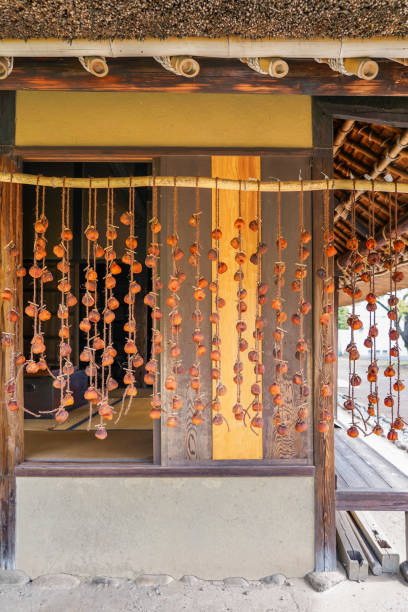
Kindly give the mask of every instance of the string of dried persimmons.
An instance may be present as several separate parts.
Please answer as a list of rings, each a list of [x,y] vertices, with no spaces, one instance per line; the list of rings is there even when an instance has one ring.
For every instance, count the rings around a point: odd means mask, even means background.
[[[398,307],[397,284],[403,280],[403,273],[398,267],[402,252],[405,250],[405,243],[398,235],[398,210],[397,185],[395,185],[394,204],[388,195],[388,228],[385,252],[381,252],[376,239],[375,226],[375,213],[376,203],[373,184],[370,198],[368,236],[365,244],[366,248],[365,258],[359,251],[359,242],[356,234],[355,189],[352,193],[351,224],[351,235],[346,245],[349,252],[348,264],[344,270],[344,285],[343,290],[351,300],[351,313],[347,320],[350,330],[350,341],[346,349],[349,356],[349,388],[348,395],[343,407],[351,413],[351,424],[347,432],[349,436],[356,437],[361,433],[365,436],[373,434],[383,435],[381,408],[382,403],[390,412],[389,429],[386,437],[394,443],[398,438],[398,430],[404,429],[405,423],[400,413],[401,391],[406,387],[401,379],[398,319]],[[363,322],[356,312],[356,302],[363,296],[358,282],[368,283],[369,290],[365,297],[367,310],[369,314],[369,325],[368,332],[363,344],[370,352],[370,362],[367,369],[367,379],[369,386],[367,416],[364,415],[355,397],[355,390],[361,383],[361,377],[356,370],[357,362],[360,356],[354,333],[363,328]],[[379,384],[380,368],[378,363],[377,344],[380,331],[377,322],[376,313],[379,300],[376,290],[376,274],[385,269],[388,273],[388,282],[387,315],[389,323],[387,332],[388,340],[388,360],[383,372],[388,386],[382,401],[379,395]],[[375,418],[374,426],[370,421],[371,416]]]
[[[213,295],[212,311],[210,317],[210,321],[213,327],[211,358],[212,363],[211,376],[213,383],[213,391],[212,408],[214,415],[212,420],[213,424],[217,426],[222,425],[224,418],[221,412],[221,404],[220,397],[226,395],[227,389],[222,380],[222,359],[221,346],[220,323],[220,309],[224,307],[226,301],[220,296],[219,289],[220,275],[225,273],[228,268],[226,263],[221,261],[220,252],[220,243],[222,236],[222,232],[220,228],[220,195],[218,187],[218,179],[216,179],[215,200],[215,226],[211,234],[213,245],[207,254],[210,261],[214,262],[215,272],[215,280],[211,281],[209,285],[210,290]],[[234,365],[234,374],[238,373],[237,365]]]
[[[282,436],[287,434],[288,428],[283,420],[281,410],[284,404],[284,388],[283,390],[284,376],[288,370],[287,362],[283,358],[283,350],[286,331],[283,327],[283,323],[287,320],[287,315],[283,308],[282,288],[285,282],[284,275],[286,268],[286,264],[282,261],[281,252],[287,248],[287,240],[281,235],[281,192],[279,188],[277,196],[277,210],[276,239],[277,259],[274,266],[276,293],[276,297],[272,299],[271,306],[276,312],[276,325],[273,334],[275,343],[273,351],[275,362],[275,381],[270,385],[269,390],[273,397],[273,403],[275,407],[274,419],[274,423],[277,433]]]
[[[263,363],[263,351],[264,329],[267,321],[262,312],[262,306],[267,302],[267,285],[262,282],[262,256],[267,252],[267,245],[262,242],[262,228],[261,197],[260,186],[258,181],[257,201],[256,218],[249,223],[249,228],[257,234],[257,247],[256,252],[251,255],[250,262],[255,265],[257,270],[255,300],[255,317],[253,335],[255,342],[255,346],[254,351],[250,351],[248,355],[249,359],[254,362],[254,367],[255,381],[251,386],[251,392],[254,397],[251,406],[255,414],[251,420],[251,426],[255,428],[262,428],[264,423],[262,415],[263,410],[262,395],[262,378],[265,372],[265,367]],[[250,358],[252,352],[254,358]]]
[[[19,189],[12,184],[12,174],[9,186],[3,183],[1,196],[4,202],[7,201],[8,208],[6,218],[10,226],[11,239],[5,246],[5,250],[3,267],[5,271],[5,288],[0,292],[7,311],[5,328],[1,333],[1,345],[7,351],[9,356],[5,371],[6,375],[5,386],[5,398],[7,407],[10,412],[17,412],[20,407],[17,391],[17,380],[26,361],[25,357],[19,350],[19,333],[21,321],[18,305],[18,294],[21,289],[22,278],[26,275],[26,270],[21,264],[22,254],[16,244],[18,237],[14,233],[13,229],[16,224],[13,203],[13,195]],[[7,199],[7,188],[9,192]]]
[[[203,320],[203,316],[200,309],[200,303],[206,298],[205,289],[209,283],[201,274],[201,260],[200,227],[201,216],[202,212],[200,208],[200,196],[197,180],[195,191],[195,211],[190,217],[188,222],[191,227],[195,228],[195,237],[194,241],[190,246],[190,255],[188,261],[195,269],[195,282],[193,286],[193,296],[195,307],[192,316],[194,324],[194,330],[192,335],[192,339],[195,345],[195,361],[189,369],[189,373],[191,377],[190,385],[193,390],[195,395],[193,404],[194,410],[192,417],[193,424],[198,425],[203,422],[203,418],[202,414],[205,408],[201,395],[201,358],[206,352],[206,347],[204,343],[204,335],[201,329],[201,324]],[[176,407],[173,400],[173,410],[178,410],[181,406],[181,399],[178,397]]]
[[[221,255],[225,247],[220,218],[220,193],[217,180],[214,192],[215,214],[208,257],[214,266],[211,282],[202,276],[201,257],[202,241],[200,193],[198,179],[195,188],[195,208],[188,222],[195,232],[188,259],[195,271],[192,286],[194,360],[189,369],[189,384],[194,393],[192,423],[199,426],[206,418],[201,368],[206,349],[201,307],[207,285],[212,295],[211,336],[212,423],[217,426],[225,422],[220,399],[227,391],[222,378],[221,311],[227,302],[220,294],[220,277],[231,274],[236,284],[236,352],[232,366],[236,395],[232,410],[235,419],[244,424],[251,408],[250,426],[254,430],[263,426],[262,386],[265,375],[263,348],[267,317],[263,312],[268,290],[261,262],[268,248],[262,239],[261,186],[258,182],[256,216],[249,222],[244,216],[242,183],[237,191],[237,213],[234,223],[235,234],[230,243],[237,268],[231,272]],[[122,262],[128,275],[128,289],[123,299],[127,313],[123,329],[126,335],[123,346],[127,361],[118,364],[113,327],[120,304],[115,288],[122,269],[117,260],[116,245],[119,230],[115,223],[115,191],[109,184],[106,193],[106,230],[102,248],[98,228],[98,193],[90,178],[88,192],[88,223],[84,232],[86,241],[85,292],[81,300],[86,312],[79,326],[84,335],[80,361],[84,362],[89,384],[84,396],[89,403],[89,429],[96,414],[100,420],[94,427],[97,439],[107,438],[106,424],[114,418],[114,403],[109,395],[120,386],[113,376],[113,366],[120,365],[123,371],[122,403],[117,419],[128,410],[137,393],[136,370],[145,362],[138,349],[135,299],[142,289],[135,276],[143,270],[136,258],[138,240],[135,234],[135,187],[130,179],[128,209],[119,219],[128,230]],[[359,355],[355,334],[362,326],[361,318],[356,314],[356,302],[362,295],[359,284],[362,279],[370,284],[366,298],[370,321],[366,345],[370,349],[368,417],[376,416],[373,433],[382,433],[378,380],[376,307],[377,303],[375,274],[381,264],[389,270],[388,318],[389,358],[384,373],[390,384],[383,401],[391,412],[390,440],[396,440],[405,423],[401,415],[401,392],[404,388],[400,364],[397,285],[401,280],[400,257],[406,243],[398,236],[398,202],[396,189],[394,198],[389,197],[389,225],[386,255],[381,254],[375,241],[375,206],[372,192],[366,256],[362,255],[356,229],[356,197],[352,191],[351,234],[347,242],[349,261],[346,271],[346,290],[351,297],[349,357],[349,388],[345,406],[351,416],[350,436],[368,435],[369,420],[362,414],[355,397],[355,390],[362,382],[356,367]],[[46,193],[38,179],[35,188],[35,206],[33,260],[28,272],[32,283],[32,296],[24,311],[34,320],[29,359],[24,366],[28,375],[48,370],[60,395],[58,406],[51,411],[59,423],[64,423],[74,402],[70,378],[74,371],[70,309],[78,302],[72,291],[71,262],[73,238],[71,219],[70,189],[63,184],[61,192],[61,236],[52,251],[57,258],[59,302],[57,313],[59,324],[58,371],[52,374],[48,369],[45,339],[46,324],[52,315],[45,301],[44,285],[54,279],[47,265],[47,232],[49,223],[45,213]],[[159,383],[159,356],[163,350],[163,336],[159,326],[163,315],[160,306],[160,260],[161,250],[157,187],[153,178],[151,232],[145,263],[152,273],[152,287],[143,300],[151,310],[152,326],[150,357],[147,361],[144,382],[152,388],[150,417],[157,420],[165,412],[167,427],[179,426],[183,393],[179,376],[183,374],[181,331],[183,310],[180,299],[180,289],[187,276],[179,266],[184,254],[180,246],[178,187],[176,178],[173,187],[173,228],[166,240],[170,248],[171,269],[166,302],[169,319],[168,371],[165,375],[166,403],[163,407]],[[301,432],[307,428],[307,409],[309,390],[306,364],[307,345],[304,318],[312,308],[304,294],[311,235],[304,225],[304,196],[302,183],[299,195],[299,217],[295,277],[290,286],[297,295],[297,306],[291,321],[298,327],[295,357],[299,363],[291,380],[298,392],[294,394],[296,414],[292,418],[286,405],[288,358],[286,350],[285,274],[287,267],[284,255],[289,243],[282,233],[281,190],[277,191],[276,214],[276,259],[274,263],[275,291],[271,304],[276,319],[273,334],[274,377],[270,389],[275,412],[273,419],[278,435],[287,435],[292,420],[296,431]],[[323,234],[324,238],[323,262],[317,273],[322,282],[322,311],[320,315],[322,347],[319,432],[327,433],[332,416],[329,403],[333,393],[333,364],[336,359],[332,345],[334,284],[330,261],[336,253],[329,212],[329,187],[328,183],[324,198]],[[11,240],[6,247],[6,285],[1,294],[9,304],[7,329],[2,332],[2,344],[12,355],[6,389],[9,410],[18,410],[16,378],[25,359],[15,348],[18,322],[17,281],[25,275],[20,252]],[[256,233],[256,248],[248,260],[256,268],[256,281],[253,288],[244,276],[248,257],[245,247],[247,229]],[[243,405],[244,365],[242,356],[245,352],[254,369],[254,379],[247,383],[252,397],[249,407]],[[248,327],[248,303],[253,304],[251,325],[253,342],[250,351],[244,334]],[[104,260],[104,273],[98,262]]]
[[[332,419],[331,400],[333,394],[332,373],[333,363],[337,360],[330,342],[332,337],[333,329],[333,306],[331,302],[331,292],[330,261],[335,255],[337,251],[333,243],[334,235],[330,228],[329,207],[329,191],[327,188],[324,193],[323,214],[323,241],[322,264],[317,270],[317,275],[321,282],[322,288],[321,292],[322,296],[321,298],[322,310],[320,314],[319,320],[321,328],[321,342],[320,361],[319,418],[317,426],[318,430],[321,434],[326,434],[329,430],[329,423]]]
[[[307,344],[304,333],[304,316],[310,312],[312,304],[304,299],[304,284],[307,274],[307,260],[309,256],[309,251],[305,245],[309,243],[311,239],[311,234],[304,228],[304,196],[302,188],[299,194],[299,228],[298,259],[295,272],[295,280],[292,287],[298,291],[298,308],[296,313],[292,317],[292,322],[299,326],[299,334],[297,343],[295,356],[299,362],[299,368],[293,377],[293,383],[299,388],[297,403],[297,420],[295,426],[296,431],[300,433],[307,429],[307,398],[309,394],[309,388],[307,381],[305,367],[307,351]]]

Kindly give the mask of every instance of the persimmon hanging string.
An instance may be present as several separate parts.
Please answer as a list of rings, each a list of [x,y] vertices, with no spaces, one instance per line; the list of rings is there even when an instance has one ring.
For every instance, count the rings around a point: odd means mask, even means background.
[[[196,184],[195,195],[195,211],[189,220],[189,224],[195,227],[195,241],[190,247],[190,256],[189,261],[195,268],[195,283],[193,286],[193,297],[195,301],[195,306],[193,314],[194,328],[192,338],[195,345],[195,362],[189,371],[191,378],[190,385],[195,393],[194,404],[194,411],[192,419],[197,425],[202,419],[201,411],[202,413],[204,406],[201,396],[201,368],[200,360],[201,356],[205,354],[206,348],[203,342],[204,336],[201,329],[202,314],[200,308],[200,303],[205,297],[204,289],[208,283],[201,275],[201,271],[200,218],[201,214],[200,205],[200,192]]]
[[[237,371],[234,377],[234,381],[236,385],[236,403],[233,409],[234,416],[237,421],[243,421],[245,413],[241,401],[241,387],[243,380],[243,365],[241,361],[242,343],[243,340],[242,333],[246,328],[246,324],[242,316],[243,312],[243,304],[242,295],[243,285],[242,281],[243,277],[242,262],[242,258],[241,253],[243,253],[242,236],[242,229],[244,222],[242,218],[242,201],[241,180],[238,195],[238,218],[234,224],[235,229],[238,229],[237,248],[237,252],[235,256],[235,260],[238,264],[238,270],[234,278],[238,278],[237,303],[237,321],[236,325],[237,335],[237,344],[236,367]]]
[[[395,261],[393,281],[394,279],[394,301],[397,301],[397,283],[399,276],[398,268],[399,258],[399,249],[404,249],[406,245],[402,245],[398,235],[398,203],[397,182],[395,182],[394,203],[394,240],[393,244],[394,254],[394,263]],[[400,377],[401,373],[400,368],[400,352],[398,338],[397,339],[394,348],[393,356],[397,358],[397,372],[396,379],[394,383],[394,389],[397,394],[397,414],[396,418],[393,422],[393,428],[396,430],[401,430],[404,426],[404,422],[401,416],[400,410],[401,396],[401,392],[405,387],[405,386]],[[397,329],[398,319],[397,305],[395,305],[396,315],[395,325]]]
[[[283,309],[282,288],[284,281],[285,265],[280,254],[287,244],[286,240],[281,234],[281,198],[280,181],[277,196],[277,216],[276,239],[277,260],[274,267],[276,290],[276,298],[272,300],[271,305],[276,312],[276,326],[274,332],[274,336],[275,382],[270,385],[269,390],[273,396],[273,402],[275,407],[274,422],[278,435],[285,436],[288,430],[287,426],[283,421],[281,410],[284,404],[285,393],[283,388],[284,382],[284,375],[287,371],[287,364],[284,358],[283,351],[285,332],[283,325],[286,319],[286,314]]]
[[[326,189],[323,195],[323,241],[322,264],[317,271],[317,275],[321,282],[322,289],[321,294],[322,309],[319,320],[321,328],[321,354],[319,367],[320,371],[319,408],[319,420],[317,424],[318,432],[324,435],[329,431],[329,422],[332,418],[332,412],[330,408],[331,397],[333,393],[332,382],[332,365],[335,360],[333,349],[329,344],[333,322],[332,321],[331,305],[329,301],[329,293],[326,289],[329,287],[330,279],[329,275],[330,265],[329,260],[335,255],[336,250],[333,244],[333,236],[330,228],[329,213],[329,194],[328,181],[326,181]]]
[[[252,404],[252,409],[255,413],[251,421],[251,428],[263,428],[263,421],[262,415],[263,407],[261,399],[262,391],[262,378],[265,369],[263,363],[263,342],[264,334],[263,329],[265,321],[262,315],[262,305],[264,301],[262,293],[262,254],[263,256],[262,234],[261,201],[260,182],[258,180],[258,186],[256,208],[256,219],[249,224],[250,229],[256,228],[257,238],[257,247],[256,252],[251,256],[251,260],[256,266],[255,316],[255,322],[253,334],[255,341],[255,351],[256,361],[254,365],[255,378],[255,382],[251,387],[251,391],[254,397]]]
[[[210,288],[214,295],[213,308],[210,318],[213,328],[211,359],[213,363],[212,372],[212,379],[215,380],[215,392],[212,402],[212,409],[215,413],[212,421],[214,425],[219,426],[224,422],[225,418],[221,413],[221,402],[220,397],[226,394],[227,390],[222,380],[222,352],[220,330],[220,308],[223,303],[223,298],[220,297],[220,275],[221,271],[225,270],[226,266],[221,260],[220,255],[220,240],[222,236],[220,225],[220,194],[218,186],[218,180],[216,177],[215,182],[215,227],[212,231],[213,248],[209,250],[209,259],[215,263],[215,281],[210,282]]]

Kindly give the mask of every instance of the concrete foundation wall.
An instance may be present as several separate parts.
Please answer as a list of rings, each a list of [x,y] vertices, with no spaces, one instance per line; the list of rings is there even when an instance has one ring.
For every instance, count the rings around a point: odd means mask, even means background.
[[[192,574],[205,579],[219,579],[231,576],[241,576],[252,579],[279,572],[291,577],[302,576],[314,568],[314,479],[310,477],[160,478],[74,478],[17,477],[17,523],[16,566],[33,577],[44,573],[67,572],[88,575],[134,576],[139,573],[166,573],[178,578],[185,574]]]

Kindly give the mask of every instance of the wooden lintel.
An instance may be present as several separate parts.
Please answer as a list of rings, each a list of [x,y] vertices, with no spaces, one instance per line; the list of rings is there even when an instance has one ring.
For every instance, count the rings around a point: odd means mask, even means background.
[[[16,58],[13,71],[9,77],[0,81],[0,90],[58,90],[159,92],[178,93],[225,93],[294,94],[330,96],[408,96],[408,68],[397,63],[385,61],[380,63],[380,71],[378,77],[371,82],[333,72],[327,65],[317,63],[312,60],[289,60],[289,75],[281,79],[274,79],[266,75],[257,73],[235,59],[214,59],[200,58],[200,74],[193,79],[186,79],[164,70],[151,58],[125,58],[109,60],[109,74],[103,78],[97,78],[86,72],[74,58],[55,59],[29,58]]]

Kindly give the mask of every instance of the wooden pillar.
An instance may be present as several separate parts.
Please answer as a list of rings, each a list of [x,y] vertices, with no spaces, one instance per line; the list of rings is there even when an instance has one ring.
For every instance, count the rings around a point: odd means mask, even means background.
[[[4,383],[8,375],[8,349],[0,347],[0,569],[14,568],[15,536],[15,480],[14,471],[15,465],[23,459],[23,413],[9,413],[5,402]],[[5,265],[4,248],[10,239],[13,239],[19,248],[22,249],[22,227],[21,188],[14,186],[10,197],[10,186],[5,183],[0,190],[0,289],[4,286],[6,269]],[[0,168],[4,170],[17,169],[17,163],[11,159],[11,148],[14,142],[15,121],[14,117],[15,97],[14,92],[0,92]],[[0,307],[0,330],[4,330],[8,307],[8,304],[2,303]],[[22,377],[20,378],[19,401],[23,399]],[[20,311],[22,304],[22,292],[18,295]],[[19,341],[22,346],[22,330],[20,325]],[[13,223],[10,216],[10,206],[13,206]]]
[[[322,263],[322,251],[323,239],[322,230],[323,208],[323,192],[313,192],[313,272],[314,285],[313,296],[314,350],[314,458],[316,470],[315,483],[315,553],[316,557],[315,566],[315,571],[334,571],[336,567],[335,487],[334,429],[330,427],[329,432],[323,436],[317,430],[317,425],[319,418],[319,369],[321,346],[321,339],[319,319],[321,300],[321,285],[316,276],[316,271]],[[313,100],[313,135],[314,157],[312,171],[312,179],[322,178],[322,174],[331,177],[333,171],[332,148],[332,116],[324,113],[317,100]],[[332,418],[334,415],[334,404],[335,398],[333,393],[331,408]],[[333,199],[331,195],[331,216],[333,213]]]
[[[0,527],[0,567],[5,569],[14,567],[15,521],[15,485],[14,468],[23,458],[23,410],[13,413],[8,410],[5,400],[4,382],[9,379],[9,353],[11,349],[2,347],[0,354]],[[4,247],[12,239],[21,250],[22,246],[22,231],[21,188],[4,184],[0,191],[0,288],[5,286],[7,272]],[[6,329],[6,320],[9,304],[3,303],[0,307],[0,330]],[[16,169],[16,164],[6,156],[0,156],[0,169],[5,170]],[[18,382],[19,388],[18,392],[20,405],[23,401],[23,389],[22,376]],[[18,296],[19,312],[22,310],[21,280]],[[18,344],[22,348],[22,324],[18,329]],[[10,208],[13,207],[13,219],[11,222]]]

